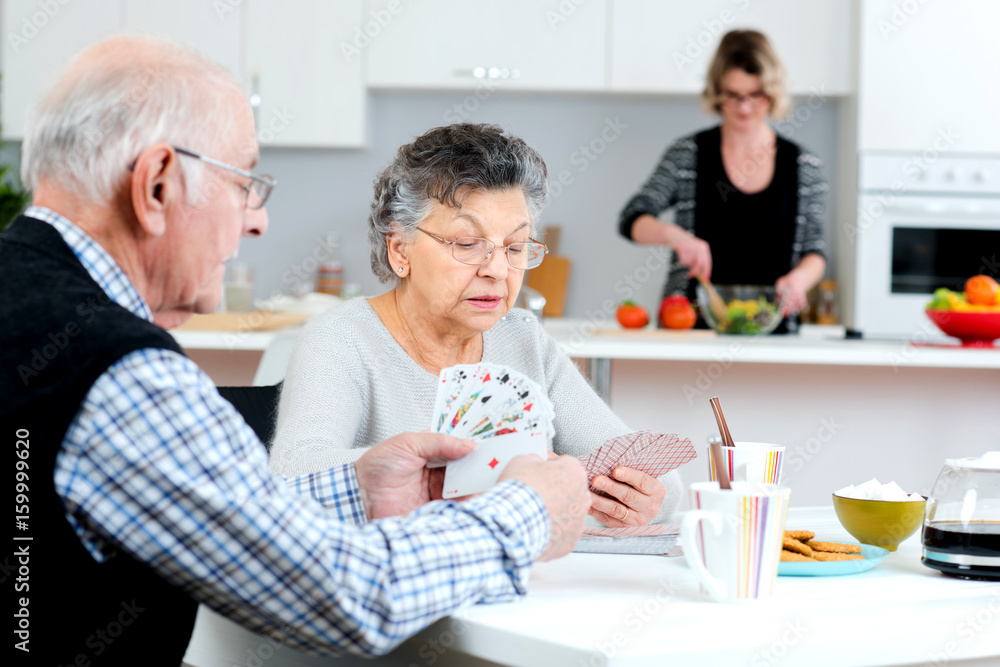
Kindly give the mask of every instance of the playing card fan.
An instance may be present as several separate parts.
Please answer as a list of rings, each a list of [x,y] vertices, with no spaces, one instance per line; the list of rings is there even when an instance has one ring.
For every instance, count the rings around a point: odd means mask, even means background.
[[[545,458],[555,435],[553,426],[554,412],[553,405],[535,382],[511,369],[488,363],[452,366],[441,371],[431,427],[432,431],[475,440],[477,444],[473,452],[458,460],[447,462],[443,498],[454,498],[484,491],[493,486],[509,461],[518,455],[533,454]]]

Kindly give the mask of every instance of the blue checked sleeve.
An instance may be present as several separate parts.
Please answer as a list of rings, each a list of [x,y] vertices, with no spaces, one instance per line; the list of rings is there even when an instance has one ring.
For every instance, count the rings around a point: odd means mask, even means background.
[[[200,601],[251,630],[277,638],[300,650],[327,655],[344,653],[381,654],[444,615],[473,603],[507,601],[525,593],[529,566],[549,541],[550,523],[541,499],[529,486],[511,479],[464,503],[433,501],[410,515],[366,522],[353,465],[287,480],[268,471],[266,452],[251,430],[193,362],[165,350],[141,350],[118,361],[93,385],[66,437],[56,465],[56,487],[65,502],[69,520],[94,557],[100,560],[121,548]]]

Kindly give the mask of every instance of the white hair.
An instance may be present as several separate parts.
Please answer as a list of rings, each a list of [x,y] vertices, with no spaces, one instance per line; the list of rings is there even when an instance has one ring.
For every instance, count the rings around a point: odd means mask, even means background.
[[[119,187],[127,181],[130,166],[147,147],[161,142],[212,155],[222,149],[232,118],[232,95],[228,91],[239,92],[237,83],[222,67],[190,48],[161,37],[142,34],[128,34],[106,39],[83,52],[46,88],[31,107],[23,141],[21,173],[24,185],[31,189],[48,179],[87,202],[107,205],[114,197]],[[195,195],[191,184],[200,181],[204,166],[199,160],[181,159],[189,202]]]

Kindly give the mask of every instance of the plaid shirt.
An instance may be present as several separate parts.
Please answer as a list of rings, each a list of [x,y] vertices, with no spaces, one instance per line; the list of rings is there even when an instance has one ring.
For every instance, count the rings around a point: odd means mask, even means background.
[[[268,635],[298,649],[318,653],[384,653],[409,636],[459,607],[479,602],[505,601],[525,593],[530,564],[549,541],[549,518],[537,494],[522,482],[508,481],[467,502],[431,502],[409,516],[367,522],[353,464],[289,479],[270,473],[264,447],[230,404],[221,398],[209,378],[190,359],[163,349],[134,351],[111,366],[93,385],[67,433],[56,462],[55,483],[67,509],[67,519],[95,559],[103,561],[121,548],[205,604],[254,631]],[[115,302],[150,321],[151,312],[127,276],[104,249],[74,224],[46,208],[30,207],[26,215],[48,222],[60,233],[89,273]]]

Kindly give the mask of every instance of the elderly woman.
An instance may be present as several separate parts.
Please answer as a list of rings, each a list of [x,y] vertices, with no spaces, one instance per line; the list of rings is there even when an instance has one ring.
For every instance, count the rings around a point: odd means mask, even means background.
[[[513,308],[526,271],[540,264],[546,249],[531,237],[547,193],[546,164],[524,141],[490,125],[457,124],[432,130],[402,148],[376,181],[368,232],[373,272],[393,288],[378,297],[352,300],[310,321],[296,344],[282,392],[270,465],[285,474],[318,470],[356,459],[369,446],[401,431],[427,429],[431,424],[439,371],[451,365],[490,362],[518,369],[544,388],[555,407],[555,453],[579,456],[630,430],[594,393],[568,357],[529,312]],[[675,509],[681,490],[676,470],[659,480],[639,471],[621,467],[611,477],[597,476],[591,483],[609,497],[592,494],[592,515],[609,526],[640,525]]]
[[[708,110],[721,116],[721,125],[675,141],[665,152],[650,178],[623,209],[618,222],[620,234],[637,243],[667,245],[675,252],[663,295],[684,294],[694,301],[694,275],[712,279],[713,283],[774,285],[782,297],[788,317],[776,333],[797,330],[796,313],[806,304],[806,293],[823,277],[826,266],[822,218],[827,188],[818,157],[776,134],[766,120],[784,116],[790,106],[782,66],[766,37],[757,31],[745,30],[725,34],[709,68],[703,99]],[[657,216],[670,207],[675,210],[674,223],[662,222]]]

